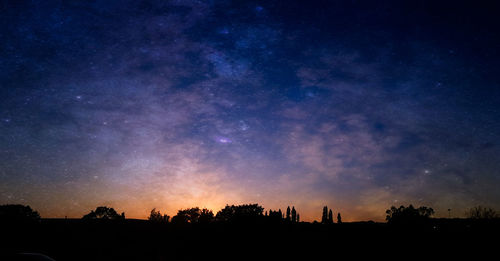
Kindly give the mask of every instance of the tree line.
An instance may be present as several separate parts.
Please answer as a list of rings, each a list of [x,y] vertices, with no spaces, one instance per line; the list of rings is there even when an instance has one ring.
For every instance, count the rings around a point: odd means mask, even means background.
[[[148,220],[154,223],[193,224],[197,223],[204,224],[215,222],[254,222],[262,220],[291,223],[300,223],[300,215],[294,206],[288,206],[284,213],[281,209],[264,211],[263,207],[257,204],[244,204],[242,205],[227,205],[216,213],[209,209],[196,207],[178,210],[176,214],[172,217],[153,208],[150,213]],[[416,208],[412,205],[407,207],[403,206],[398,207],[393,206],[385,212],[387,223],[396,225],[421,223],[431,218],[435,213],[433,209],[428,207],[423,206]],[[38,212],[27,206],[16,204],[9,204],[5,205],[0,205],[0,221],[6,221],[27,222],[40,220],[41,218]],[[85,220],[125,220],[125,212],[119,214],[114,208],[105,206],[99,206],[81,218]],[[500,219],[500,215],[492,208],[480,206],[476,206],[467,210],[466,217],[470,219]],[[335,223],[333,210],[324,205],[320,224],[331,224]],[[336,224],[341,224],[342,220],[341,213],[337,213]]]
[[[163,214],[155,208],[151,210],[148,220],[158,223],[168,223],[170,222],[175,224],[190,223],[200,223],[223,222],[252,222],[267,219],[265,220],[283,221],[285,222],[296,223],[300,222],[300,214],[296,211],[294,206],[287,206],[286,215],[280,210],[282,209],[265,211],[263,207],[257,204],[244,204],[242,205],[227,205],[215,214],[210,210],[205,208],[201,209],[198,207],[178,210],[177,214],[170,219],[170,216]]]

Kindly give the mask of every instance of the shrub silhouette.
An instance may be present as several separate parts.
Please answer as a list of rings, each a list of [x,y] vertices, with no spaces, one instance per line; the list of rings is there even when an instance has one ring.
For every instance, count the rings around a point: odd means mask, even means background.
[[[423,206],[418,208],[414,208],[411,204],[407,207],[401,206],[397,208],[393,206],[385,212],[387,213],[386,219],[389,224],[406,225],[410,225],[421,224],[428,220],[434,213],[434,211],[432,208],[428,208]]]
[[[120,216],[113,208],[111,208],[104,206],[98,206],[95,211],[91,211],[90,213],[83,216],[83,219],[89,220],[93,219],[114,220],[118,220],[125,219],[125,215],[123,212]]]
[[[4,221],[13,222],[11,221],[20,222],[36,222],[40,220],[40,216],[38,212],[31,209],[31,207],[18,204],[9,204],[5,205],[0,205],[0,221]]]

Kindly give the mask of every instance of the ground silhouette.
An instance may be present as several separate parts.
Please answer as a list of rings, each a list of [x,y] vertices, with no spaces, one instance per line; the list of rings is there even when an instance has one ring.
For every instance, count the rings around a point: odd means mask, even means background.
[[[81,219],[61,219],[41,218],[29,206],[15,205],[0,206],[0,229],[4,241],[0,245],[0,260],[37,260],[33,259],[19,259],[34,257],[28,253],[43,254],[55,260],[189,260],[214,259],[218,260],[263,259],[315,260],[334,253],[337,259],[344,257],[354,259],[367,255],[371,258],[408,255],[418,249],[437,257],[449,258],[452,253],[461,254],[468,251],[487,254],[494,241],[488,240],[488,235],[496,235],[500,230],[500,221],[496,218],[438,219],[432,217],[433,209],[426,207],[393,207],[387,210],[388,222],[342,222],[340,213],[337,214],[337,222],[331,222],[333,211],[325,207],[323,211],[326,215],[325,222],[301,222],[296,206],[289,206],[284,214],[281,209],[265,211],[259,204],[226,205],[215,214],[210,210],[197,207],[180,210],[171,218],[153,208],[148,220],[126,219],[110,207],[99,207]]]

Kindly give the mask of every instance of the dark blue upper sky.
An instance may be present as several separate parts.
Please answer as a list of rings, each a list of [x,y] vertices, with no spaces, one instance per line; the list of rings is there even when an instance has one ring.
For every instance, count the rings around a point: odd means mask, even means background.
[[[393,205],[408,204],[432,206],[439,216],[447,216],[449,207],[456,216],[462,216],[465,209],[477,205],[499,206],[500,120],[500,37],[499,4],[452,1],[335,1],[107,1],[2,1],[0,8],[0,202],[29,204],[46,216],[79,216],[98,205],[111,205],[133,217],[145,217],[153,207],[171,212],[181,208],[196,206],[218,209],[226,204],[258,202],[268,208],[281,208],[295,204],[304,220],[318,219],[323,204],[342,212],[346,220],[383,219],[385,209]]]

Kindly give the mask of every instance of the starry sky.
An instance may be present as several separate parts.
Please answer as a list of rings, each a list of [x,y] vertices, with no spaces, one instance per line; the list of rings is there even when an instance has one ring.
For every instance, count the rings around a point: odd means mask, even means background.
[[[434,207],[437,217],[463,216],[466,209],[478,205],[500,208],[500,27],[498,4],[452,1],[234,1],[205,0],[139,1],[8,1],[0,2],[0,204],[14,203],[30,205],[44,217],[80,217],[101,204],[110,206],[132,218],[146,218],[153,207],[172,215],[180,208],[199,206],[218,210],[227,204],[257,203],[273,209],[294,205],[305,221],[319,220],[324,204],[341,214],[344,220],[385,220],[385,210],[392,205],[410,204]]]

